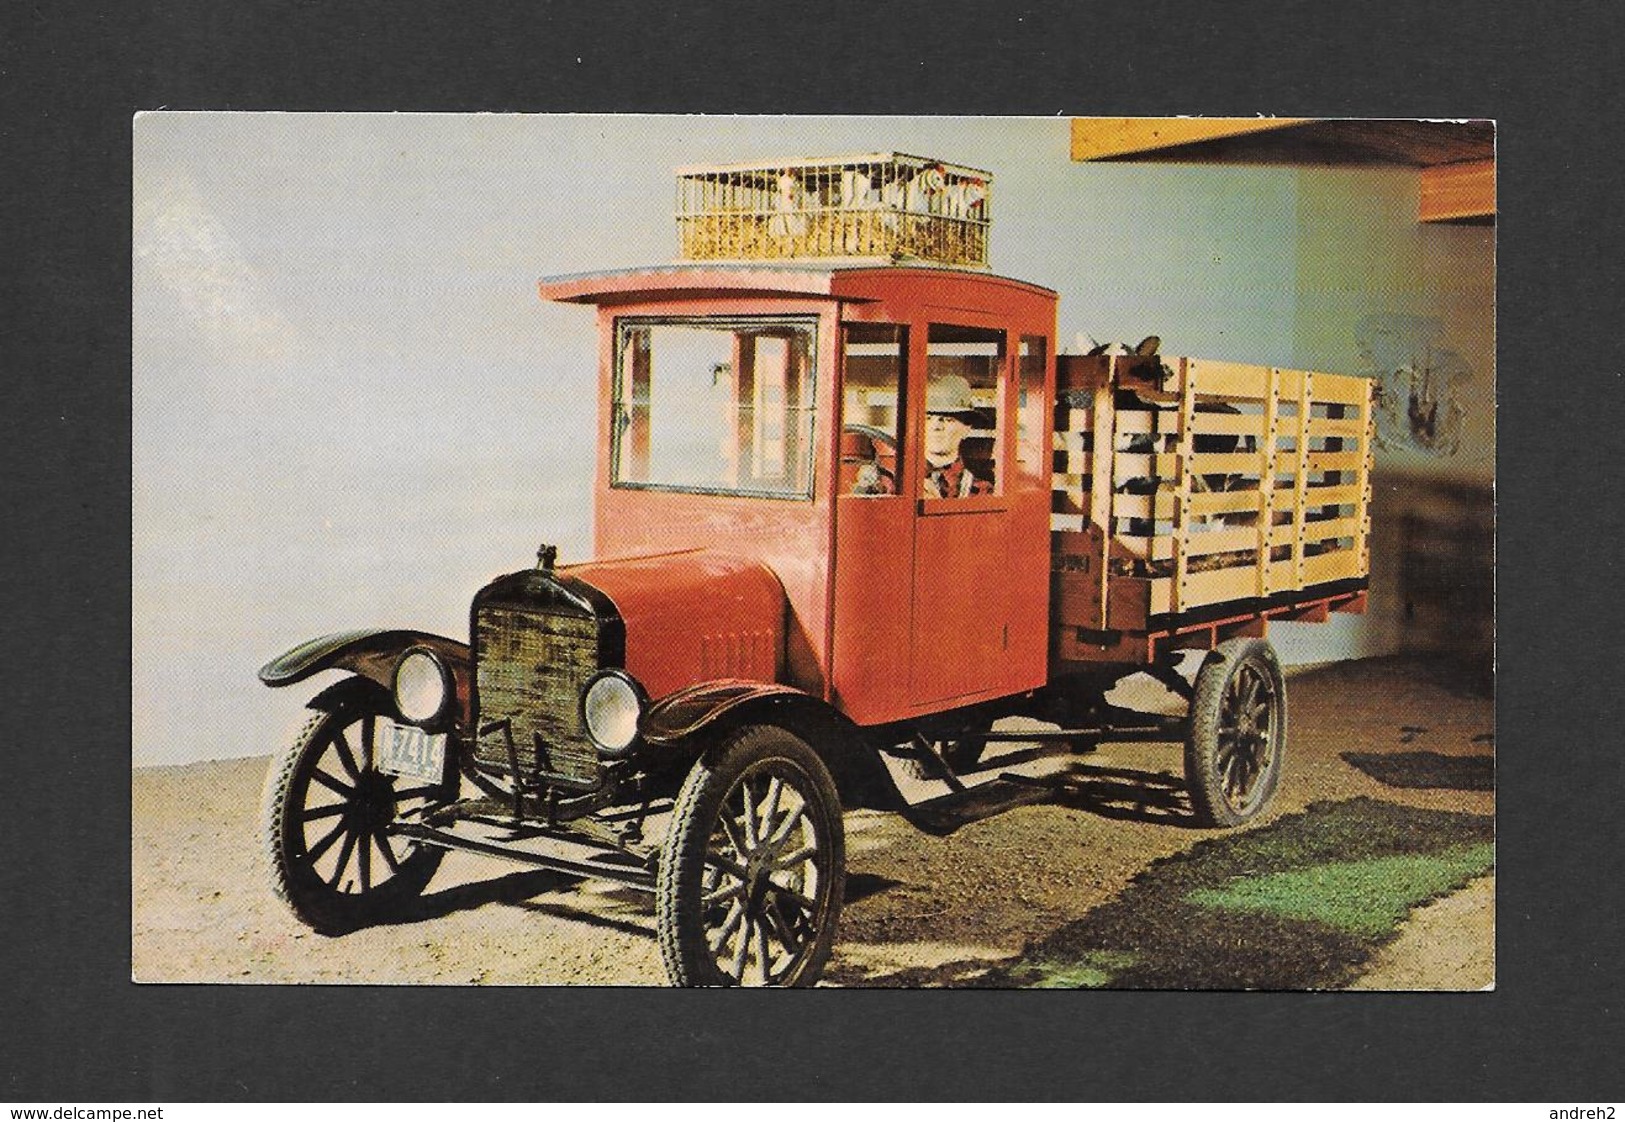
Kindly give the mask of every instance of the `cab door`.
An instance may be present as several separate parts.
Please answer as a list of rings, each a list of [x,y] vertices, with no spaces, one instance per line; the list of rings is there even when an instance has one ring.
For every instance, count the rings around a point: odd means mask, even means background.
[[[916,368],[924,372],[911,399],[911,427],[921,459],[911,486],[915,524],[911,580],[910,699],[915,708],[932,708],[1002,690],[1009,675],[1011,571],[1012,481],[1009,477],[1012,413],[1009,335],[1003,327],[964,321],[966,313],[958,313],[958,322],[931,322],[916,334]],[[964,405],[974,412],[947,413]]]

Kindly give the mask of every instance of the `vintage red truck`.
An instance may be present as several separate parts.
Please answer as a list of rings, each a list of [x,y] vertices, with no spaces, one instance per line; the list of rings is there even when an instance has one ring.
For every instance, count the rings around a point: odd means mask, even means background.
[[[1287,748],[1285,679],[1265,635],[1270,619],[1312,621],[1365,608],[1373,412],[1367,379],[1140,353],[1057,356],[1057,293],[986,270],[992,177],[975,169],[887,154],[679,169],[680,264],[542,280],[541,297],[595,308],[599,327],[594,558],[560,562],[553,547],[474,594],[466,638],[396,630],[345,632],[306,642],[266,664],[260,679],[283,687],[335,668],[348,674],[312,699],[308,728],[271,768],[263,825],[275,891],[306,924],[333,934],[386,919],[424,890],[446,850],[467,850],[652,891],[662,960],[674,985],[814,983],[835,942],[844,884],[843,807],[899,808],[898,765],[959,791],[991,741],[1142,739],[1182,745],[1191,816],[1211,826],[1237,826],[1262,812],[1277,786]],[[1127,722],[1102,699],[1115,680],[1143,669],[1190,701],[1183,719]],[[1045,731],[996,729],[1014,715],[1041,718]],[[1192,683],[1177,668],[1191,649],[1207,651]]]

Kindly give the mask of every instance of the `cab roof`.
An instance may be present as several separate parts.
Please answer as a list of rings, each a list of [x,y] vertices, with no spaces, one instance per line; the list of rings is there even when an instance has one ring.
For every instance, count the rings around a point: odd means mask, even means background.
[[[1010,278],[979,272],[928,266],[861,265],[849,266],[696,264],[652,266],[542,278],[538,287],[543,300],[598,305],[637,303],[672,297],[807,296],[866,302],[883,299],[900,285],[943,280],[1017,291],[1036,296],[1056,297],[1054,290]]]

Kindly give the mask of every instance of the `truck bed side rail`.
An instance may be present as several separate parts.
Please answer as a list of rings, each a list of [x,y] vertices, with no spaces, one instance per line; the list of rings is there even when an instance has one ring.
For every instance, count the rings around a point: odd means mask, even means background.
[[[1061,356],[1053,474],[1053,610],[1058,649],[1073,632],[1141,632],[1174,625],[1186,614],[1220,605],[1279,604],[1364,579],[1369,572],[1370,480],[1374,431],[1373,382],[1364,378],[1200,359],[1129,356]]]

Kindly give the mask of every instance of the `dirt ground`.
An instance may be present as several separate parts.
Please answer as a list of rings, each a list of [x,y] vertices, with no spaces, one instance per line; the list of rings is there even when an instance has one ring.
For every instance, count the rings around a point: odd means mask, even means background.
[[[663,979],[649,896],[613,885],[565,878],[467,854],[450,853],[411,920],[327,939],[304,928],[271,896],[256,834],[266,757],[137,770],[133,773],[132,958],[134,979],[146,982],[514,984],[660,984]],[[970,794],[921,807],[921,830],[898,814],[856,810],[846,815],[849,885],[836,951],[826,975],[827,984],[884,986],[904,970],[950,962],[1004,960],[1116,895],[1154,860],[1184,851],[1215,832],[1192,827],[1170,793],[1181,764],[1176,746],[1109,745],[1081,758],[1007,743],[994,747]],[[1289,677],[1291,737],[1285,780],[1266,821],[1319,801],[1366,796],[1411,806],[1494,814],[1494,791],[1404,787],[1378,782],[1344,755],[1483,757],[1493,752],[1493,702],[1456,689],[1426,661],[1375,660],[1305,671]],[[1478,989],[1493,984],[1493,875],[1416,912],[1355,988]],[[1173,699],[1141,678],[1120,688],[1112,700],[1152,709]],[[1002,779],[1006,773],[1036,778],[1066,772],[1073,780],[1065,797],[1049,786]],[[946,791],[942,784],[908,780],[905,794],[923,801]]]

